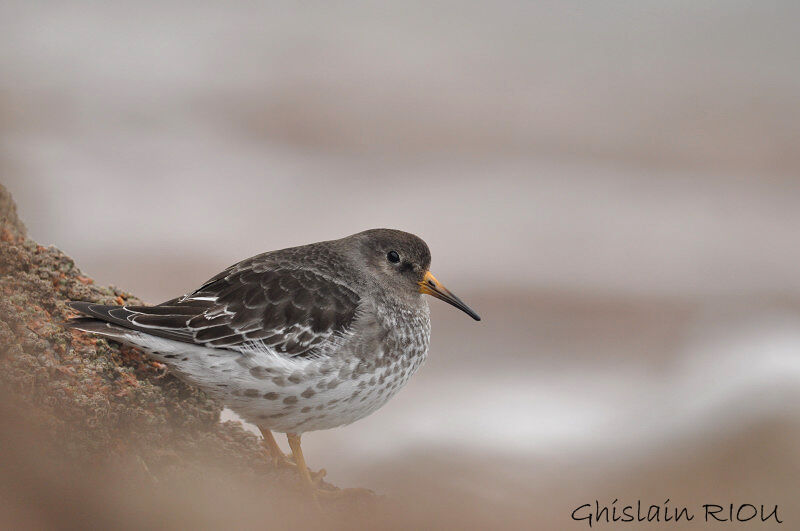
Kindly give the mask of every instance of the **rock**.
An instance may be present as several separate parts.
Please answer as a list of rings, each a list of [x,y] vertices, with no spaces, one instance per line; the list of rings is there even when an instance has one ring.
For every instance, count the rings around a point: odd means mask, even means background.
[[[216,487],[218,481],[233,482],[230,493],[246,484],[249,492],[262,492],[267,501],[301,495],[293,470],[272,467],[257,438],[245,431],[239,423],[219,423],[222,405],[170,375],[163,366],[145,357],[140,351],[61,326],[73,313],[64,302],[72,300],[84,300],[107,304],[142,303],[138,298],[118,288],[97,286],[63,253],[54,247],[43,247],[28,238],[10,194],[0,185],[0,389],[3,438],[22,432],[14,441],[26,440],[18,449],[34,469],[25,473],[36,477],[35,462],[54,458],[58,464],[48,469],[65,468],[67,475],[82,475],[85,470],[102,470],[107,482],[110,471],[122,469],[127,478],[139,485],[180,484],[182,489],[199,488],[194,480]],[[0,443],[5,461],[15,454]],[[98,486],[90,481],[84,487],[95,493]],[[3,480],[17,486],[20,480],[3,476]],[[31,447],[40,448],[40,454],[31,454]],[[48,490],[40,485],[36,492]]]
[[[18,236],[26,237],[26,228],[17,215],[16,205],[10,193],[0,183],[0,231],[8,231]]]

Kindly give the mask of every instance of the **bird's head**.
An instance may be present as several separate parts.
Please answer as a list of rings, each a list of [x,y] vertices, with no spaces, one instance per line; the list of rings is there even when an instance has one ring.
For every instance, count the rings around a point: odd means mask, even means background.
[[[390,287],[397,292],[409,297],[427,294],[444,301],[462,310],[474,319],[479,321],[480,317],[460,299],[444,287],[429,270],[431,255],[427,244],[420,238],[412,234],[392,229],[372,229],[352,236],[353,241],[357,244],[359,257],[367,263],[369,271],[383,287]]]

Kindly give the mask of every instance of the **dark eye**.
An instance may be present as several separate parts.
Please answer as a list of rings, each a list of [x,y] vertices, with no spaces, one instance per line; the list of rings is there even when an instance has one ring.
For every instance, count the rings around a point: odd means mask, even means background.
[[[398,263],[400,261],[400,257],[398,253],[395,251],[391,251],[387,254],[387,258],[390,262],[394,263]]]

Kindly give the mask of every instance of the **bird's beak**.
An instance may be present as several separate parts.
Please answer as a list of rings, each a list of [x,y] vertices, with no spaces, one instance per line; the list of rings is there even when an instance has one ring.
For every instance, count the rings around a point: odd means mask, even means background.
[[[463,311],[478,322],[482,319],[459,298],[444,287],[434,276],[430,271],[427,271],[419,284],[421,293],[431,295],[450,304]]]

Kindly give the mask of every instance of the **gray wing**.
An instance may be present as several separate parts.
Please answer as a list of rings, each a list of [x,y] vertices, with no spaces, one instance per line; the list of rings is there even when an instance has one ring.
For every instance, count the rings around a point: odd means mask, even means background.
[[[230,268],[210,280],[192,294],[153,306],[110,306],[81,302],[70,303],[71,307],[92,318],[161,337],[210,347],[243,350],[266,348],[291,356],[307,356],[338,334],[346,332],[353,322],[359,302],[359,296],[349,288],[309,269],[266,269],[263,264],[254,267],[246,261]]]

